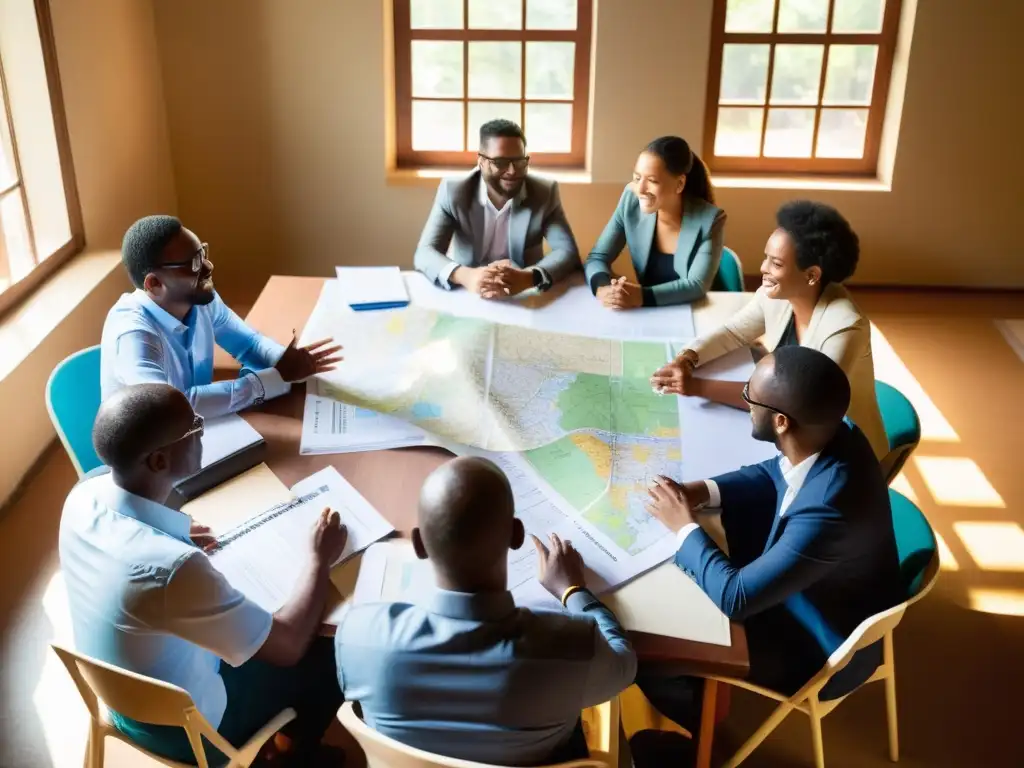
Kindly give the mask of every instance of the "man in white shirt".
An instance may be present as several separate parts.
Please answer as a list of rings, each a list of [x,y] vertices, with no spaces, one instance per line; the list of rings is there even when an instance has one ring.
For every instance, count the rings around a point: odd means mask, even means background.
[[[522,128],[509,120],[493,120],[481,126],[478,169],[465,178],[442,180],[415,254],[415,268],[445,290],[460,286],[486,299],[504,298],[532,288],[547,290],[555,282],[580,269],[579,251],[561,204],[557,183],[528,175],[529,160]],[[546,239],[551,249],[546,255],[542,247]]]
[[[121,297],[106,317],[101,340],[101,386],[104,399],[123,386],[148,382],[167,382],[185,393],[198,414],[211,418],[237,411],[287,393],[292,383],[331,369],[342,359],[329,338],[301,348],[294,341],[286,347],[254,331],[226,306],[213,287],[209,246],[172,216],[147,216],[134,223],[124,235],[121,258],[136,290]],[[213,382],[214,344],[218,344],[242,364],[241,374],[235,379]]]
[[[753,438],[778,445],[781,457],[709,480],[682,484],[660,477],[651,491],[650,511],[679,536],[675,562],[731,620],[744,622],[750,655],[750,680],[785,694],[793,694],[821,669],[828,657],[864,619],[901,601],[907,593],[900,572],[887,488],[870,445],[861,431],[843,420],[850,400],[850,383],[840,367],[825,354],[802,346],[786,346],[761,359],[742,394],[751,411]],[[649,669],[638,674],[638,683],[656,707],[688,728],[696,727],[697,699],[692,681],[667,678]],[[881,646],[876,644],[859,652],[822,690],[823,701],[847,694],[868,678],[881,661]],[[720,508],[730,554],[723,553],[696,523],[696,513],[703,508]]]
[[[166,384],[142,384],[122,388],[101,405],[93,431],[95,449],[111,472],[86,479],[74,488],[65,503],[59,533],[59,554],[71,612],[75,644],[82,653],[122,668],[180,686],[189,692],[201,714],[231,743],[239,747],[281,710],[293,706],[299,715],[287,731],[295,746],[281,765],[313,765],[320,738],[343,701],[336,680],[332,643],[317,636],[329,588],[328,569],[343,550],[347,534],[337,513],[325,510],[312,534],[308,571],[288,604],[273,615],[253,603],[228,583],[195,541],[214,547],[205,529],[165,504],[176,482],[198,470],[201,461],[203,421],[180,391]],[[145,724],[112,712],[113,723],[143,747],[174,760],[195,764],[192,750],[183,728]],[[204,741],[212,765],[226,758]]]

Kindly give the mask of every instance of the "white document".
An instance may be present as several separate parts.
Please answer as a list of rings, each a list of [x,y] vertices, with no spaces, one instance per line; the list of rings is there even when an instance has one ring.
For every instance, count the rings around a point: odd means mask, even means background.
[[[339,563],[395,530],[332,466],[317,473],[293,486],[294,499],[272,506],[218,537],[219,548],[210,557],[211,563],[226,576],[228,582],[251,600],[270,612],[278,611],[294,593],[297,584],[308,568],[312,557],[311,542],[313,527],[325,507],[337,510],[348,530],[348,539]]]
[[[369,308],[378,305],[391,305],[408,303],[409,297],[399,266],[387,267],[336,267],[340,300],[349,306]]]
[[[433,444],[427,433],[419,427],[396,418],[348,404],[320,395],[315,380],[309,380],[307,386],[300,446],[300,455],[344,453],[348,452],[378,450]]]
[[[201,466],[205,468],[235,453],[258,443],[264,438],[246,421],[235,413],[213,419],[207,420],[204,425],[204,432],[202,438],[203,452]]]
[[[598,302],[587,287],[581,274],[573,275],[544,295],[531,290],[509,300],[485,300],[464,290],[446,290],[435,285],[419,272],[403,273],[412,304],[427,309],[545,331],[619,340],[688,341],[695,337],[692,308],[688,305],[638,309],[620,312],[610,311]]]

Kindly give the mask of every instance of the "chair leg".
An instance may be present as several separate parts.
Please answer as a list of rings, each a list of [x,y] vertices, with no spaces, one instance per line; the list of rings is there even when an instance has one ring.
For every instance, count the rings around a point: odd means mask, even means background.
[[[105,755],[104,748],[104,731],[101,725],[94,720],[90,721],[90,729],[88,734],[85,761],[85,768],[103,768]]]
[[[778,706],[771,715],[762,725],[740,748],[721,768],[735,768],[741,764],[770,734],[790,713],[794,708],[792,704],[786,702]]]
[[[812,697],[809,702],[810,708],[810,718],[809,716],[812,740],[812,747],[815,765],[815,768],[825,768],[822,730],[821,726],[822,718],[818,710],[816,703],[816,697]]]
[[[892,762],[897,762],[899,758],[898,723],[896,696],[896,687],[893,642],[893,636],[891,631],[883,637],[884,664],[889,667],[888,674],[885,679],[886,705],[886,712],[888,728],[889,748],[889,757]]]

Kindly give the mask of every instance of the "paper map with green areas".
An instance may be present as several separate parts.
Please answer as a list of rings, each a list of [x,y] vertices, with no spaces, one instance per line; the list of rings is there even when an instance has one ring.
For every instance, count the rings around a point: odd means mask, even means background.
[[[321,394],[405,419],[441,437],[488,451],[517,452],[564,502],[626,553],[639,553],[667,532],[646,513],[647,489],[654,475],[678,476],[681,462],[680,423],[676,399],[653,393],[648,377],[669,358],[665,343],[604,340],[530,330],[411,307],[397,312],[354,314],[336,328],[334,338],[344,346],[346,363],[321,379]]]

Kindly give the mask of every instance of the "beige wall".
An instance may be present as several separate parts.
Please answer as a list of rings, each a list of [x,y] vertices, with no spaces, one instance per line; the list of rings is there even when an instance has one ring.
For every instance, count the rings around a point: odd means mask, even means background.
[[[244,279],[259,283],[267,273],[327,274],[335,263],[411,263],[413,248],[434,191],[428,187],[388,186],[383,173],[385,142],[383,1],[289,0],[176,0],[155,5],[180,212],[212,247],[224,291]],[[1024,58],[1017,36],[1024,25],[1024,2],[988,2],[981,14],[977,0],[921,0],[917,13],[892,192],[722,189],[719,198],[730,215],[726,238],[753,273],[779,203],[795,196],[811,196],[840,206],[862,235],[863,255],[858,282],[1024,287],[1024,266],[1017,226],[1024,155],[1016,149],[1023,104],[1016,99]],[[565,188],[562,195],[583,251],[589,248],[612,210],[638,150],[650,137],[674,131],[701,147],[712,0],[599,0],[593,131],[593,184]]]
[[[76,261],[16,314],[5,318],[5,356],[16,351],[6,346],[6,339],[31,337],[47,328],[20,363],[0,377],[0,419],[9,435],[17,435],[17,450],[0,450],[0,502],[5,501],[54,436],[45,408],[43,394],[46,381],[55,364],[73,351],[97,343],[105,314],[119,293],[129,287],[114,253],[99,253],[102,248],[119,248],[122,233],[135,218],[154,211],[176,211],[176,201],[151,4],[137,0],[50,0],[69,131],[89,255]],[[24,323],[23,334],[11,324]]]

